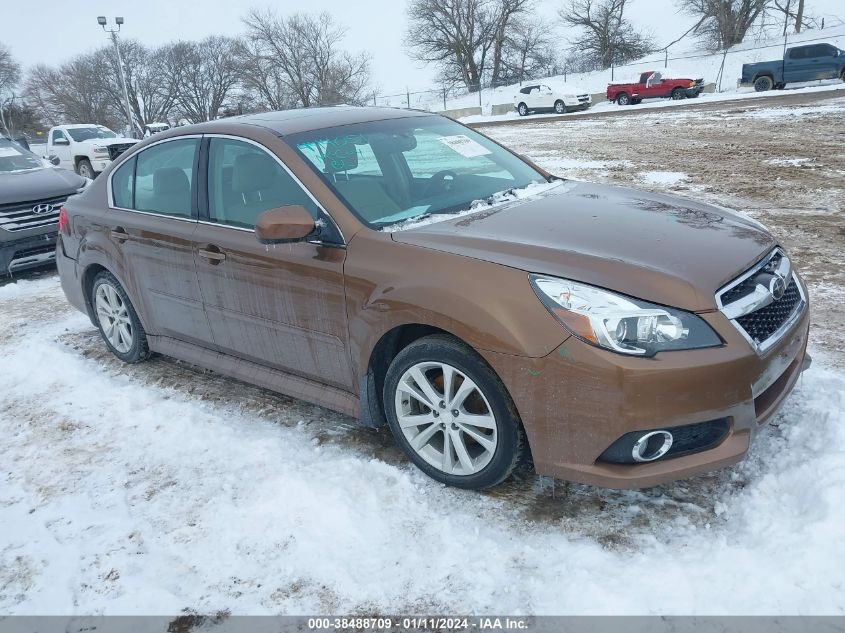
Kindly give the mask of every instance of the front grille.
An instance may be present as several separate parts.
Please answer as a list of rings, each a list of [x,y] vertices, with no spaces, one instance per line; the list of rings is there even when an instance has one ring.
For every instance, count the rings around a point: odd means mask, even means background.
[[[66,200],[66,196],[56,198],[0,205],[0,228],[9,231],[18,231],[52,225],[58,222],[59,210]],[[46,206],[51,208],[45,212]],[[36,213],[36,209],[41,212]]]
[[[119,156],[134,145],[134,143],[128,143],[126,144],[114,144],[108,146],[109,156],[111,160],[115,160]]]
[[[787,256],[779,247],[758,263],[716,294],[717,305],[751,344],[758,353],[762,353],[776,342],[779,338],[800,315],[806,305],[805,297]],[[778,279],[786,286],[780,299],[775,299]]]
[[[590,95],[586,94],[582,95],[578,95],[578,97],[577,97],[579,101],[584,102],[589,101],[590,97]]]
[[[770,338],[780,327],[784,325],[793,313],[802,299],[796,282],[794,278],[789,284],[782,298],[754,312],[736,319],[737,322],[753,340],[760,343]]]

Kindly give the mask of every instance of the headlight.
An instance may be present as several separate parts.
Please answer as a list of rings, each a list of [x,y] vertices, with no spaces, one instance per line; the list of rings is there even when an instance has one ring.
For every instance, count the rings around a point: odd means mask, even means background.
[[[577,282],[538,275],[530,275],[530,281],[538,297],[545,306],[573,335],[591,344],[624,354],[650,356],[662,351],[692,349],[717,346],[722,342],[712,329],[699,317],[691,313],[650,303]]]
[[[96,154],[101,154],[108,155],[109,152],[107,147],[101,146],[94,146],[93,151]]]
[[[695,81],[690,81],[689,88],[694,88],[696,84]]]

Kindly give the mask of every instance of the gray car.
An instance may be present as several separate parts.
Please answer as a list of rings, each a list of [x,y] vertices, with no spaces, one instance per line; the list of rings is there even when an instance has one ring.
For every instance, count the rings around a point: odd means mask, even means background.
[[[9,275],[22,270],[51,263],[55,260],[55,244],[58,224],[59,210],[68,197],[82,191],[90,181],[70,171],[54,167],[16,143],[0,137],[0,275]]]

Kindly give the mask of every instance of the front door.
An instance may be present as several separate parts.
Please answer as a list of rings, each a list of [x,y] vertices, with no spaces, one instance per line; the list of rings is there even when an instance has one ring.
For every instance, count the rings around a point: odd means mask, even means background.
[[[208,141],[207,201],[206,218],[199,224],[195,260],[198,277],[215,344],[221,352],[354,392],[348,351],[343,268],[346,252],[330,220],[274,156],[258,144],[228,137],[211,137]],[[254,233],[255,221],[261,213],[272,208],[299,204],[327,224],[326,242],[265,245],[258,242]]]
[[[66,169],[73,170],[75,167],[69,144],[69,139],[64,131],[56,129],[52,131],[51,142],[52,154],[56,156],[60,159],[60,166]],[[58,139],[59,144],[55,144]]]
[[[179,339],[207,347],[213,346],[210,327],[204,311],[194,264],[194,236],[198,228],[193,200],[196,183],[196,168],[200,139],[196,137],[175,139],[149,147],[127,161],[115,171],[111,183],[113,203],[105,217],[107,234],[123,261],[127,291],[143,316],[149,333]]]

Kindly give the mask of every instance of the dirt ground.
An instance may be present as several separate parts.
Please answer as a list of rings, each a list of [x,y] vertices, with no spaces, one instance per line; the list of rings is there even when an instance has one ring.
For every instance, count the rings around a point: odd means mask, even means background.
[[[810,287],[813,318],[810,344],[831,366],[845,367],[845,331],[840,325],[845,297],[845,154],[845,98],[838,97],[773,108],[772,101],[711,103],[704,111],[660,111],[629,116],[570,119],[557,121],[476,127],[560,176],[676,193],[747,213],[769,227],[789,252],[796,266]]]

